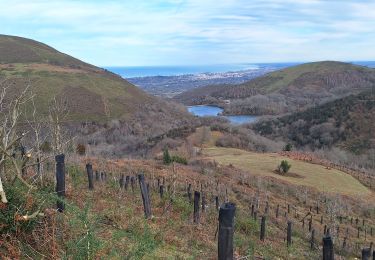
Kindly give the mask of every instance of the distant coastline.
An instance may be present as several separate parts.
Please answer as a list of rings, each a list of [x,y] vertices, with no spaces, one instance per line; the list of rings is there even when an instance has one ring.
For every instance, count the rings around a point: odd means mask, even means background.
[[[232,72],[254,70],[267,68],[271,67],[275,69],[279,69],[296,65],[301,64],[297,62],[285,62],[283,63],[255,63],[233,64],[206,65],[192,66],[109,66],[104,68],[125,78],[153,77],[158,76],[173,76],[190,75],[206,73],[219,73]],[[353,61],[349,63],[375,68],[375,61]]]
[[[153,77],[160,76],[173,76],[192,75],[208,73],[219,73],[232,72],[247,71],[256,70],[264,68],[269,67],[281,68],[299,64],[300,63],[263,63],[255,64],[250,63],[248,64],[232,64],[210,65],[188,66],[114,66],[104,67],[104,68],[125,78]]]

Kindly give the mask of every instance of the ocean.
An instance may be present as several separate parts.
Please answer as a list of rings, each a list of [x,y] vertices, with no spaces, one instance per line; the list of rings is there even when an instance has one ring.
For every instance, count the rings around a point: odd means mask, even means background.
[[[189,74],[212,73],[218,73],[231,72],[251,70],[256,70],[261,68],[270,67],[282,68],[298,64],[299,63],[263,63],[259,64],[224,64],[220,65],[180,66],[135,66],[113,67],[104,67],[108,70],[121,76],[125,78],[143,77],[154,76],[176,76]]]
[[[269,68],[280,69],[296,65],[301,64],[296,62],[289,62],[287,63],[259,63],[237,64],[206,65],[192,66],[132,66],[116,67],[112,66],[104,68],[125,78],[145,77],[154,76],[174,76],[190,74],[211,73],[217,73],[230,72],[250,70],[255,70],[265,68]],[[351,63],[369,67],[375,68],[375,61],[357,61]]]

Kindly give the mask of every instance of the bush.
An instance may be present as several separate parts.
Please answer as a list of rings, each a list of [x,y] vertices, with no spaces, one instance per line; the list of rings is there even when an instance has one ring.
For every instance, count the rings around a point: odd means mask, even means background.
[[[86,149],[85,145],[80,143],[81,144],[77,144],[76,151],[78,155],[85,155],[86,153]]]
[[[284,151],[291,151],[292,149],[292,145],[289,143],[287,143],[284,148]]]
[[[187,159],[183,157],[181,157],[177,155],[170,156],[169,152],[167,148],[166,147],[163,153],[163,163],[167,165],[168,165],[173,162],[179,163],[182,164],[187,165]]]
[[[187,163],[188,163],[186,158],[175,155],[171,157],[172,162],[174,162],[182,164],[187,165]]]
[[[40,150],[45,153],[48,153],[52,151],[52,148],[50,142],[46,141],[42,143],[40,147]]]
[[[288,163],[288,161],[284,160],[283,159],[278,167],[278,172],[282,174],[286,174],[289,170],[291,168],[291,164]]]
[[[163,163],[167,165],[171,163],[172,161],[172,159],[169,153],[168,148],[165,148],[163,154]]]

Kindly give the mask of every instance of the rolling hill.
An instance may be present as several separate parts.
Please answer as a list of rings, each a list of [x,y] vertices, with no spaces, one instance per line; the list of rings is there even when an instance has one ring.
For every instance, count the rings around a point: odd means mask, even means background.
[[[269,114],[281,114],[289,112],[300,111],[308,107],[346,96],[352,94],[357,94],[362,91],[370,88],[375,85],[375,70],[366,67],[339,62],[331,61],[323,61],[303,64],[273,72],[239,85],[229,85],[209,86],[195,89],[181,94],[175,97],[176,100],[185,104],[214,104],[223,106],[225,114],[256,114],[260,115]],[[226,106],[224,100],[229,100],[230,104]]]
[[[375,135],[372,130],[375,120],[375,88],[356,95],[352,95],[326,103],[322,105],[311,108],[304,111],[295,113],[271,120],[261,121],[252,127],[261,134],[274,139],[282,138],[297,147],[324,148],[334,146],[338,146],[353,153],[358,154],[366,153],[370,156],[369,150],[375,149]]]
[[[157,105],[161,107],[168,107],[166,103],[149,95],[117,75],[79,60],[56,50],[40,42],[20,37],[0,35],[0,78],[4,85],[12,86],[8,90],[14,94],[29,84],[31,90],[35,96],[37,109],[41,114],[47,114],[49,103],[55,96],[67,102],[69,109],[69,119],[75,121],[104,121],[115,118],[128,118],[148,106]]]

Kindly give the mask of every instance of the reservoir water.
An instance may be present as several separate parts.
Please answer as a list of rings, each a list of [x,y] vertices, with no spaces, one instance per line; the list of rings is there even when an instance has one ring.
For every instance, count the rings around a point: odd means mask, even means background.
[[[226,118],[233,124],[240,125],[238,124],[250,123],[254,122],[257,118],[257,116],[247,115],[238,115],[222,116],[221,114],[223,110],[224,109],[215,106],[203,105],[197,105],[195,106],[188,106],[188,111],[193,114],[200,117],[209,116],[221,116]]]

